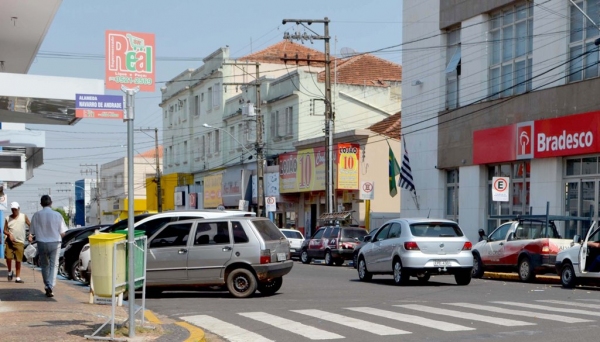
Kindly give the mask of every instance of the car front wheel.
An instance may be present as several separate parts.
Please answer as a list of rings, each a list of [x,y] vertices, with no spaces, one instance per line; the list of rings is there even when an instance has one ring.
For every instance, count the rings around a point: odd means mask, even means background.
[[[332,266],[334,263],[334,261],[330,251],[328,250],[325,255],[325,264],[329,266]]]
[[[274,294],[281,288],[283,280],[282,277],[278,277],[267,282],[261,283],[258,284],[258,291],[265,295],[272,295]]]
[[[231,271],[227,278],[227,286],[228,290],[234,297],[239,298],[246,298],[252,295],[256,291],[257,287],[257,281],[253,273],[248,270],[243,268],[239,268]]]
[[[309,257],[306,249],[302,251],[300,258],[302,263],[305,264],[310,264],[312,258]]]
[[[394,283],[397,285],[404,285],[408,284],[410,277],[410,275],[402,270],[402,265],[400,260],[396,259],[393,264],[393,271]]]
[[[362,281],[366,282],[371,280],[372,278],[372,274],[368,271],[366,267],[366,263],[364,258],[361,258],[358,263],[358,267],[357,268],[358,272],[359,280]]]
[[[569,263],[567,263],[562,267],[561,274],[561,283],[563,287],[568,288],[572,288],[576,286],[576,278],[573,266]]]

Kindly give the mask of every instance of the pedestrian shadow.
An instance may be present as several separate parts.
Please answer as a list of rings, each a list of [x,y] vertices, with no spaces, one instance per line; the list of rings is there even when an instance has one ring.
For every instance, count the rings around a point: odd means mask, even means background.
[[[96,324],[87,320],[47,320],[45,321],[44,321],[40,324],[30,325],[27,327],[33,327],[58,326],[79,325],[87,325],[92,326]]]
[[[57,301],[53,298],[49,298],[45,296],[45,292],[38,289],[25,289],[12,288],[8,289],[0,289],[0,297],[2,301],[7,302],[36,302],[41,301],[45,302],[50,301]]]
[[[78,323],[70,324],[61,324],[64,325],[77,325],[82,328],[72,330],[67,332],[68,335],[80,337],[83,339],[85,335],[92,335],[103,323],[97,323],[89,321],[78,321]],[[105,326],[98,336],[103,337],[101,336],[107,337],[107,330],[110,331],[110,325],[107,327]],[[115,329],[117,329],[121,326],[115,322]]]

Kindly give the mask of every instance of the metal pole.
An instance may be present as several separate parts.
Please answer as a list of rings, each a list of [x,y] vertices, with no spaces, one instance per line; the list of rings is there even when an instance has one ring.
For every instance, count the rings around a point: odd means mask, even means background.
[[[325,52],[325,91],[326,113],[326,136],[327,138],[325,142],[327,149],[327,156],[326,154],[327,161],[326,165],[327,183],[326,189],[327,193],[327,209],[329,213],[334,212],[334,204],[333,161],[333,139],[332,114],[331,91],[330,48],[329,25],[329,20],[326,16],[324,19],[324,30]]]
[[[264,214],[264,161],[263,138],[263,134],[264,124],[261,112],[261,84],[259,80],[259,63],[256,63],[256,106],[257,128],[257,139],[256,143],[257,157],[257,216],[262,217]]]
[[[125,119],[127,122],[127,142],[128,146],[127,151],[128,203],[128,237],[127,241],[128,263],[128,272],[129,314],[129,338],[135,337],[135,265],[134,258],[135,254],[134,217],[134,147],[134,138],[133,134],[134,128],[135,93],[140,90],[138,86],[134,89],[128,89],[122,86],[122,90],[126,95],[126,105],[127,115]]]
[[[100,225],[101,223],[101,212],[100,199],[99,180],[99,167],[97,163],[96,166],[96,192],[97,212],[97,224]]]
[[[155,128],[155,147],[156,173],[157,195],[157,210],[159,213],[162,212],[162,199],[161,178],[160,161],[159,157],[158,136],[158,128]]]

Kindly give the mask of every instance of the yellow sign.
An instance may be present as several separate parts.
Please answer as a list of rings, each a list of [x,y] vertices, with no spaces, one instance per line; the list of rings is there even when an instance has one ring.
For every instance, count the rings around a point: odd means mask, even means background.
[[[336,147],[338,148],[337,159],[337,185],[336,189],[355,190],[359,190],[359,154],[360,146],[357,144],[341,143]]]
[[[313,191],[321,191],[325,190],[325,147],[320,147],[301,150],[297,152],[287,154],[280,156],[280,193],[289,193]]]
[[[204,177],[204,208],[216,208],[222,204],[222,174]]]

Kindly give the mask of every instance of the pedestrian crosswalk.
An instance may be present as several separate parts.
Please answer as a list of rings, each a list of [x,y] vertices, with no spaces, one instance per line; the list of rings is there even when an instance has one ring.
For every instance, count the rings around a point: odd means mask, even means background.
[[[534,326],[545,322],[570,324],[594,322],[598,320],[599,315],[590,309],[595,309],[595,304],[555,300],[538,300],[530,302],[492,301],[481,303],[453,302],[443,303],[417,303],[389,305],[385,307],[349,307],[332,310],[315,309],[287,310],[279,310],[275,313],[257,311],[237,313],[220,317],[218,312],[213,315],[196,315],[179,317],[183,320],[232,342],[261,342],[295,340],[336,340],[348,338],[360,332],[366,336],[381,336],[410,335],[424,330],[440,331],[450,333],[467,332],[492,327],[519,327]]]

